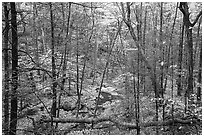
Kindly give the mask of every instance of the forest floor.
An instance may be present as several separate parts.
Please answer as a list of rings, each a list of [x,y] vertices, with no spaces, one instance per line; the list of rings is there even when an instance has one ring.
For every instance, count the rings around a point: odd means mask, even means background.
[[[118,119],[122,121],[126,120],[125,121],[129,123],[135,123],[135,119],[130,116],[130,118],[123,118],[127,115],[124,111],[124,105],[128,105],[128,103],[125,99],[124,89],[118,86],[111,82],[105,82],[102,91],[99,102],[100,109],[98,110],[100,113],[99,117],[111,116],[112,115],[117,115]],[[99,84],[93,85],[86,84],[82,92],[83,96],[81,101],[85,108],[82,108],[79,118],[89,118],[93,116],[95,105],[95,100],[98,95],[97,89]],[[140,121],[145,122],[150,122],[155,120],[155,104],[153,99],[154,97],[154,93],[148,90],[149,94],[141,94],[140,99]],[[172,103],[176,107],[173,109],[179,109],[184,107],[185,103],[182,97],[177,96],[176,89],[178,87],[174,86],[172,88],[172,83],[169,79],[167,82],[167,86],[164,98]],[[17,130],[18,128],[18,134],[31,134],[25,130],[30,130],[34,127],[31,118],[25,117],[18,120]],[[74,130],[70,129],[76,125],[75,123],[58,123],[58,129],[61,133],[59,134],[81,134],[79,127]],[[33,118],[35,121],[39,121],[43,116],[50,117],[46,109],[40,110],[44,105],[41,103],[34,107],[38,110],[32,115],[28,116]],[[76,107],[77,96],[68,96],[67,97],[65,93],[61,98],[61,104],[70,108]],[[66,111],[60,108],[59,118],[75,118],[77,112],[75,108],[73,111]],[[116,128],[107,128],[107,133],[102,134],[134,134],[133,131],[120,131]],[[47,97],[41,97],[41,100],[48,109],[52,109],[49,107],[52,106],[52,100],[49,96]],[[154,128],[145,128],[140,134],[152,134]],[[165,113],[171,113],[171,105],[167,105],[165,109]],[[162,120],[162,106],[159,110],[159,120]],[[86,128],[91,128],[90,125],[86,125]],[[73,90],[69,92],[71,93],[77,92]],[[96,131],[92,134],[99,134]],[[176,85],[174,80],[173,85]],[[128,101],[133,102],[133,99]],[[173,99],[171,98],[173,94]],[[107,124],[106,122],[102,124]],[[98,126],[100,127],[100,123]],[[134,110],[134,108],[131,109]]]

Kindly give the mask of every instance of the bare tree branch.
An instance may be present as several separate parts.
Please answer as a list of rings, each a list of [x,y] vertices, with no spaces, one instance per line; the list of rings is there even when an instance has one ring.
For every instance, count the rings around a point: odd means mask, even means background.
[[[199,18],[202,14],[202,10],[201,10],[194,21],[191,25],[193,27],[195,25]]]
[[[187,3],[185,2],[180,2],[179,8],[181,12],[185,15],[186,15],[186,13],[183,6]]]
[[[182,13],[183,13],[184,17],[189,23],[192,28],[194,25],[195,25],[199,18],[202,14],[202,10],[201,10],[192,24],[189,19],[190,12],[189,14],[187,2],[180,2],[179,8]]]
[[[96,8],[94,9],[98,8],[102,8],[103,7],[91,6],[85,5],[80,3],[72,2],[71,3],[73,4],[85,7],[90,8]]]

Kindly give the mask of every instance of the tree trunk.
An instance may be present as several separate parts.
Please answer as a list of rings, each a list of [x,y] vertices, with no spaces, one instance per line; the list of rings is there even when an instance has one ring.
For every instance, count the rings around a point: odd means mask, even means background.
[[[198,44],[200,45],[200,51],[199,49],[200,52],[199,65],[198,80],[199,86],[198,84],[197,93],[197,100],[200,101],[201,101],[201,93],[202,89],[201,91],[202,81],[202,43]],[[198,33],[197,37],[199,38],[199,31],[202,18],[200,18],[199,26],[198,29]]]
[[[9,134],[11,135],[15,135],[16,134],[17,120],[17,108],[18,102],[17,97],[18,79],[18,68],[17,70],[18,64],[18,44],[17,27],[17,17],[16,6],[14,2],[12,2],[10,3],[11,9],[11,16],[12,40],[12,88],[11,103],[10,120],[10,130]]]
[[[164,49],[163,42],[162,38],[163,40],[163,35],[162,30],[163,32],[163,2],[161,2],[160,9],[160,37],[159,35],[160,41],[160,50],[162,53],[161,60],[162,60],[160,65],[162,66],[160,66],[161,72],[160,81],[161,91],[162,89],[161,93],[163,101],[164,101],[164,90],[163,86],[164,76],[164,66],[163,68],[164,60]],[[162,118],[164,122],[165,116],[165,105],[162,105]],[[163,128],[165,128],[164,125]]]
[[[136,106],[135,104],[136,117],[137,133],[137,135],[140,135],[140,129],[139,125],[140,119],[139,121],[140,117],[140,108],[139,104],[140,102],[139,98],[140,86],[140,55],[138,51],[136,56],[137,56],[137,92],[135,91],[135,95],[136,93],[135,97],[136,103],[135,101]],[[137,8],[134,10],[137,22],[140,24],[138,25],[137,26],[137,30],[138,42],[141,47],[142,47],[143,42],[142,41],[142,2],[140,5],[140,9],[138,10]],[[134,87],[136,83],[135,81],[135,77],[134,79]],[[136,72],[134,72],[134,78],[136,74]],[[139,13],[139,17],[138,15]],[[133,70],[135,71],[135,69]],[[136,90],[135,88],[134,91],[135,90]]]
[[[182,75],[181,76],[182,69],[182,65],[183,51],[183,43],[184,29],[184,24],[182,24],[181,32],[180,37],[179,49],[178,53],[179,51],[178,56],[178,63],[179,71],[177,85],[177,95],[180,96],[181,96],[182,86],[182,81],[181,83]]]
[[[139,98],[140,94],[140,65],[139,52],[137,55],[137,64],[138,62],[137,67],[138,72],[137,73],[137,96],[136,94],[137,106],[136,104],[137,108],[136,109],[137,113],[135,114],[137,114],[136,119],[137,131],[137,135],[140,135],[140,129],[139,125],[140,119],[140,96]]]
[[[44,29],[45,28],[41,27],[41,31],[42,37],[41,35],[42,39],[42,46],[41,51],[43,55],[45,51],[46,53],[48,51],[45,40],[45,34]]]
[[[77,71],[76,69],[77,75],[77,83],[76,81],[77,94],[78,98],[77,103],[78,104],[77,107],[77,112],[80,112],[79,111],[80,107],[79,104],[81,96],[79,92],[79,44],[78,46],[79,42],[79,30],[77,30],[77,35],[76,33],[77,37],[76,35],[77,39],[77,43],[76,47],[77,45],[76,49],[77,47],[76,51],[77,49],[76,53],[77,51],[76,56],[76,67]],[[76,115],[76,117],[78,117],[78,113]]]
[[[157,122],[159,119],[159,99],[158,101],[159,97],[159,92],[157,92],[158,88],[159,86],[160,88],[159,82],[158,85],[154,84],[155,100],[156,98],[155,102],[156,108],[155,112],[156,110],[156,115],[155,117]],[[156,45],[158,44],[156,44],[157,34],[157,15],[158,17],[157,12],[156,10],[155,21],[153,20],[154,33],[153,48],[156,49]],[[153,69],[155,82],[157,80],[156,67],[157,69],[156,63],[157,65],[156,56],[155,50],[153,50],[154,60],[154,62]],[[156,135],[160,134],[159,133],[159,128],[160,127],[156,126]],[[160,91],[161,94],[162,90],[162,88]]]
[[[138,124],[138,120],[137,117],[138,119],[137,115],[138,117],[137,103],[137,99],[136,86],[136,82],[135,78],[136,80],[135,74],[136,76],[135,71],[134,62],[136,61],[132,60],[131,63],[131,64],[133,71],[133,86],[134,100],[135,114],[135,122],[137,126]],[[137,133],[139,133],[138,130]]]
[[[96,76],[96,71],[97,59],[98,49],[98,45],[97,38],[95,38],[95,43],[93,55],[93,71],[92,69],[91,74],[93,77],[92,85],[94,85],[95,80]],[[99,56],[99,58],[100,58],[100,57]]]
[[[194,66],[196,66],[196,63],[198,63],[199,66],[199,62],[196,62],[196,59],[200,58],[199,57],[199,52],[200,48],[199,45],[201,40],[199,39],[201,39],[200,36],[200,30],[201,26],[200,28],[202,20],[202,15],[201,18],[199,20],[197,32],[196,40],[196,44],[194,50],[195,48],[194,55]],[[198,51],[198,55],[197,53]]]
[[[201,91],[202,81],[202,44],[200,47],[200,54],[199,67],[198,80],[199,85],[197,89],[197,100],[200,101],[201,101],[201,93],[202,89]]]
[[[63,63],[62,74],[63,78],[62,82],[61,91],[64,92],[65,81],[66,79],[66,74],[67,62],[68,48],[67,43],[63,44],[65,45],[65,49],[64,54]],[[69,2],[69,9],[68,14],[67,27],[66,32],[67,30],[66,35],[67,33],[66,38],[68,38],[68,42],[71,43],[71,39],[70,26],[71,9],[71,2]],[[58,106],[57,117],[59,117],[60,109],[59,110],[61,103],[61,93],[58,97]],[[64,6],[62,2],[62,4],[63,20],[64,21],[65,21]],[[65,29],[65,23],[63,22],[63,26]],[[58,125],[56,122],[56,129]],[[64,38],[63,40],[65,40]]]
[[[146,51],[146,44],[145,46],[146,42],[145,44],[146,39],[146,35],[147,21],[147,7],[145,7],[145,12],[144,23],[143,36],[143,40],[142,45],[144,52],[145,55],[146,53],[145,54]],[[145,77],[147,76],[143,75],[142,78],[143,88],[145,94],[146,91],[146,81]],[[142,62],[142,65],[144,69],[143,70],[144,73],[146,73],[146,68],[144,62]]]
[[[8,51],[8,44],[9,36],[8,38],[9,28],[9,11],[7,7],[8,2],[7,4],[6,2],[2,4],[4,4],[4,11],[5,25],[4,42],[4,49],[5,47],[4,56],[4,94],[3,92],[4,96],[4,100],[3,98],[4,106],[4,113],[3,113],[5,117],[4,121],[3,125],[4,123],[3,129],[4,127],[4,132],[6,135],[9,134],[9,80],[8,82],[9,78],[9,73],[8,68],[9,68]]]
[[[190,97],[190,94],[193,93],[193,66],[194,68],[193,63],[193,45],[192,34],[192,30],[191,28],[190,30],[188,25],[186,25],[187,40],[188,46],[188,73],[189,71],[188,75],[189,73],[188,82],[188,86],[187,91],[188,89],[187,96],[188,97]]]
[[[34,9],[33,14],[34,12],[33,17],[33,25],[34,31],[33,35],[35,36],[33,36],[35,43],[34,41],[35,48],[34,53],[35,51],[35,61],[38,68],[39,66],[39,57],[38,53],[39,55],[38,50],[39,52],[38,47],[38,36],[37,32],[38,34],[37,27],[36,20],[38,12],[37,11],[36,4],[34,1],[33,6],[33,11]],[[37,73],[39,77],[40,75],[40,70],[37,70]]]
[[[52,59],[52,87],[53,85],[52,89],[53,95],[52,94],[53,99],[51,113],[53,117],[56,117],[56,110],[57,100],[56,85],[57,87],[56,78],[56,73],[55,58],[55,53],[54,49],[55,45],[54,36],[54,25],[53,14],[52,3],[50,3],[50,10],[51,26],[51,43]]]

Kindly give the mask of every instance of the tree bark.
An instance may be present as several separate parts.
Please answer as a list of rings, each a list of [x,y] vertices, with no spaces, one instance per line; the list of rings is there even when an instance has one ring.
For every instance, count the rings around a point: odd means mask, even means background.
[[[51,111],[52,116],[55,117],[56,117],[56,113],[57,99],[56,86],[57,88],[56,77],[56,73],[55,58],[55,52],[54,47],[55,47],[54,32],[54,25],[53,14],[52,3],[48,4],[50,5],[50,17],[51,21],[50,19],[51,23],[51,50],[52,54],[51,52],[52,56],[52,88],[53,96],[52,94],[53,99]]]
[[[136,124],[138,128],[137,129],[137,135],[140,135],[140,129],[139,125],[140,119],[139,121],[140,117],[140,102],[139,98],[141,97],[139,97],[140,93],[139,95],[140,91],[140,55],[138,51],[137,53],[137,71],[138,71],[137,74],[137,93],[135,93],[136,95],[135,94],[136,98],[135,96],[136,103],[135,101],[136,105],[135,107],[136,115]],[[140,3],[140,7],[139,11],[138,9],[135,10],[135,14],[137,21],[140,24],[138,25],[137,26],[137,32],[139,45],[142,47],[143,42],[142,41],[142,3]],[[135,78],[134,79],[134,85],[136,84],[135,79]],[[134,72],[134,78],[135,76],[136,74],[136,72]],[[139,17],[138,15],[139,13]],[[135,69],[133,70],[135,71]]]
[[[93,86],[95,81],[96,75],[96,69],[97,61],[98,47],[97,36],[95,39],[95,43],[93,55],[93,70],[91,72],[92,77],[93,76],[92,84]],[[100,57],[99,56],[99,58],[100,58]]]
[[[182,77],[181,72],[182,74],[182,65],[183,51],[183,43],[184,29],[184,24],[182,23],[181,33],[180,36],[179,49],[178,53],[179,51],[178,56],[178,63],[179,71],[177,83],[177,95],[180,96],[181,96],[182,86],[182,82],[181,81]]]
[[[163,68],[164,60],[164,52],[163,37],[163,2],[161,2],[160,5],[160,35],[159,33],[160,37],[159,35],[160,43],[160,49],[162,53],[161,57],[161,61],[162,59],[160,66],[161,64],[160,68],[161,72],[160,79],[161,91],[162,89],[161,93],[163,101],[164,101],[164,90],[163,86],[164,76],[164,66]],[[165,116],[165,105],[162,105],[162,118],[164,122]]]
[[[76,69],[77,75],[76,79],[77,79],[76,83],[77,93],[78,98],[77,103],[78,104],[77,107],[77,112],[79,112],[80,106],[79,107],[80,102],[79,104],[81,97],[79,89],[79,30],[77,30],[77,35],[76,33],[77,37],[76,35],[77,39],[77,43],[76,47],[77,45],[76,50],[77,50],[76,53],[76,67],[77,71]],[[76,113],[76,117],[78,117],[78,113]]]
[[[137,126],[139,121],[137,115],[138,117],[138,112],[137,99],[136,86],[136,82],[135,78],[136,80],[135,74],[136,76],[135,72],[136,74],[134,64],[134,60],[132,60],[131,64],[132,62],[133,74],[133,86],[134,100],[135,114],[135,124],[136,122]],[[139,133],[137,130],[137,135]],[[138,79],[137,79],[138,81],[140,80]]]
[[[9,11],[7,7],[8,3],[4,2],[6,3],[3,3],[4,9],[5,27],[4,40],[4,49],[5,47],[4,56],[4,94],[3,92],[4,96],[4,100],[3,98],[4,106],[4,113],[3,113],[5,117],[4,121],[3,125],[4,123],[3,129],[4,127],[4,132],[6,135],[9,134],[9,73],[8,69],[9,67],[8,50],[7,51],[8,47],[8,43],[9,39],[8,35],[9,31]]]
[[[145,7],[145,11],[144,22],[143,37],[143,40],[142,45],[144,52],[145,55],[146,53],[145,54],[146,51],[146,44],[145,46],[146,42],[145,44],[146,39],[146,35],[147,21],[147,7]],[[146,91],[146,78],[145,80],[146,76],[144,75],[142,75],[143,90],[145,94]],[[142,70],[145,74],[146,72],[146,68],[144,62],[142,62],[142,65],[144,69]]]
[[[38,45],[38,36],[37,32],[38,34],[36,20],[38,12],[37,11],[36,4],[34,1],[33,6],[33,11],[34,9],[33,14],[34,12],[33,17],[33,26],[34,30],[33,35],[35,48],[34,53],[35,51],[35,61],[38,68],[39,66],[39,55],[38,50],[39,52]],[[40,76],[40,70],[37,71],[38,76]]]
[[[198,77],[198,81],[199,85],[197,89],[197,101],[201,101],[201,93],[202,89],[201,91],[202,81],[202,43],[200,43],[200,51],[199,49],[200,53],[199,57],[200,55],[199,62],[199,68]],[[199,26],[198,29],[198,33],[197,37],[199,38],[199,32],[201,21],[202,18],[200,18]]]
[[[18,44],[17,27],[17,17],[16,6],[14,2],[12,2],[10,3],[11,9],[11,16],[12,40],[12,89],[11,102],[10,119],[10,130],[9,134],[11,135],[15,135],[16,134],[17,120],[17,110],[18,100],[17,96],[18,80],[18,68],[17,70],[18,64]]]
[[[137,103],[136,101],[137,105],[135,106],[137,106],[136,111],[137,112],[136,115],[137,113],[136,120],[136,124],[138,128],[137,129],[137,135],[140,135],[140,129],[139,125],[140,119],[140,66],[139,53],[138,54],[138,60],[137,58],[138,66],[137,64],[138,68],[137,77],[138,78],[137,83],[137,92],[136,97]],[[134,80],[135,82],[135,77]]]
[[[159,119],[159,99],[158,101],[159,97],[159,92],[157,91],[158,87],[160,87],[159,83],[158,81],[158,85],[157,87],[155,83],[154,87],[155,97],[156,101],[155,99],[156,110],[155,110],[156,112],[155,117],[157,122]],[[153,18],[154,37],[153,35],[154,38],[153,41],[152,45],[153,43],[153,48],[156,49],[156,45],[157,45],[156,41],[157,37],[157,15],[158,17],[157,12],[156,10],[156,15],[154,16],[155,18],[155,22]],[[156,65],[157,63],[155,50],[153,50],[154,60],[153,71],[155,79],[156,82],[157,80],[157,76],[156,71],[157,65]],[[160,127],[156,126],[156,135],[159,135],[159,128]],[[160,93],[162,93],[162,89],[160,89]]]
[[[199,67],[198,80],[199,85],[197,89],[197,100],[200,101],[201,101],[201,96],[202,98],[201,93],[202,89],[201,91],[202,81],[202,45],[200,48],[200,54]]]

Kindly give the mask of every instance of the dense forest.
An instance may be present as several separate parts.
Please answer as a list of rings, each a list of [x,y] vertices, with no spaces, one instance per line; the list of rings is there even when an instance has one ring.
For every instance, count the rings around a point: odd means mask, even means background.
[[[202,2],[179,2],[175,3],[165,2],[115,2],[109,3],[101,2],[2,2],[2,134],[17,135],[129,135],[202,135],[202,129],[202,24]]]

